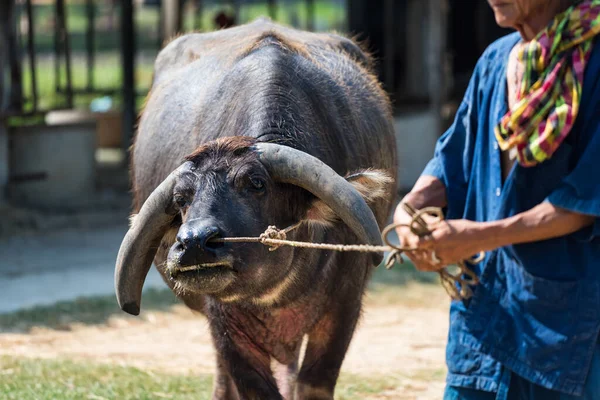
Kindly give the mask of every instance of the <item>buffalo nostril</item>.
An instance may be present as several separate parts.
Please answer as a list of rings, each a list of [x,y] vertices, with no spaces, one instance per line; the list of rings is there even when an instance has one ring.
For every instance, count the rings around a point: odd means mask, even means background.
[[[205,241],[204,247],[208,249],[215,250],[223,247],[224,246],[224,242],[214,240],[217,239],[222,239],[223,237],[221,233],[222,232],[217,231]]]
[[[215,239],[222,238],[221,230],[215,226],[209,226],[197,224],[191,224],[191,225],[183,227],[177,235],[177,242],[181,244],[186,251],[200,250],[205,251],[214,251],[224,246],[222,242],[215,241]]]
[[[195,236],[192,231],[188,230],[184,230],[186,231],[180,231],[177,235],[176,239],[178,243],[179,243],[185,248],[189,247],[192,242],[195,241]]]
[[[174,250],[179,252],[185,250],[185,246],[180,242],[176,242],[174,248]]]

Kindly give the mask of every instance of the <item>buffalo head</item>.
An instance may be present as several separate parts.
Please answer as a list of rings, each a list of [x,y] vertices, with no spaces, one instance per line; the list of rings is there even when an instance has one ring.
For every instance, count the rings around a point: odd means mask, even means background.
[[[136,316],[139,312],[143,282],[165,233],[175,224],[180,223],[177,235],[168,253],[166,272],[181,290],[213,295],[223,299],[235,297],[240,293],[259,292],[286,273],[285,265],[290,265],[293,249],[287,248],[270,253],[264,246],[257,244],[230,244],[214,240],[222,237],[257,236],[270,224],[282,228],[302,220],[310,220],[314,223],[327,224],[339,218],[354,232],[359,243],[379,245],[381,240],[378,224],[367,202],[383,196],[390,181],[383,172],[376,171],[363,171],[343,178],[318,159],[304,152],[282,145],[267,143],[257,143],[255,139],[244,137],[230,137],[208,143],[193,153],[154,190],[144,203],[121,244],[116,265],[115,280],[118,303],[123,310]],[[379,253],[375,258],[376,263],[382,259]]]

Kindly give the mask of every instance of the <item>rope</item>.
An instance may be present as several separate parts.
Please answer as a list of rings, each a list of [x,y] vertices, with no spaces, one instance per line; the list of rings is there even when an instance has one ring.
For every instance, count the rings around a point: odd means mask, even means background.
[[[433,232],[423,218],[425,214],[440,221],[444,219],[442,209],[435,207],[429,207],[418,210],[403,202],[402,207],[413,218],[409,224],[392,224],[383,229],[382,236],[385,246],[380,246],[360,244],[356,245],[319,243],[295,241],[287,239],[287,234],[300,226],[302,222],[281,230],[274,226],[270,226],[258,237],[233,237],[213,239],[212,242],[233,243],[259,243],[269,247],[269,251],[274,251],[283,246],[343,252],[360,252],[364,253],[381,252],[390,252],[385,261],[385,269],[390,269],[397,263],[402,264],[405,260],[401,257],[401,253],[419,250],[416,248],[399,246],[391,243],[388,237],[389,233],[399,227],[408,227],[412,233],[421,237],[429,235]],[[482,253],[475,258],[457,263],[459,272],[453,275],[446,267],[438,271],[442,285],[450,296],[456,300],[462,300],[470,298],[473,293],[471,286],[476,285],[479,281],[477,276],[467,264],[473,265],[483,260],[484,254]]]

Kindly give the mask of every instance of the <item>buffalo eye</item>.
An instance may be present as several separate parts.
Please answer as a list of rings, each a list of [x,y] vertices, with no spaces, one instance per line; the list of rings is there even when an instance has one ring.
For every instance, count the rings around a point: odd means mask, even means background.
[[[180,194],[176,194],[174,197],[174,201],[176,205],[179,209],[182,209],[188,206],[188,199],[184,196]]]
[[[264,179],[260,177],[256,176],[250,176],[249,179],[250,182],[254,191],[260,192],[264,191],[266,184]]]

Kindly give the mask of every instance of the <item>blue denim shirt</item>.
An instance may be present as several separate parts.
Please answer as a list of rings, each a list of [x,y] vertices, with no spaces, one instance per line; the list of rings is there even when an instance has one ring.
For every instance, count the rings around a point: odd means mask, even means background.
[[[481,280],[470,300],[453,302],[450,311],[450,328],[447,348],[448,384],[487,391],[497,391],[502,366],[541,386],[568,394],[581,395],[594,351],[597,349],[600,323],[600,221],[592,226],[568,236],[533,243],[508,246],[488,253],[484,261],[475,267]],[[437,143],[434,156],[422,174],[439,178],[447,188],[447,218],[464,218],[477,221],[497,220],[523,212],[545,201],[563,208],[600,217],[600,40],[596,42],[586,70],[580,111],[572,130],[552,158],[534,167],[527,168],[516,164],[503,183],[501,168],[501,155],[492,129],[507,111],[506,70],[509,53],[520,37],[515,33],[498,40],[487,49],[479,60],[453,124]]]

